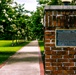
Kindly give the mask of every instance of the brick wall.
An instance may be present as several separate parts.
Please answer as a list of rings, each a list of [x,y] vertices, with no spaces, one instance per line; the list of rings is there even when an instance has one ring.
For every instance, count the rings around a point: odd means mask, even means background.
[[[60,21],[56,19],[56,20],[53,21],[52,14],[56,14],[54,13],[53,13],[50,11],[46,11],[45,14],[45,23],[44,21],[45,25],[45,75],[76,75],[76,48],[66,47],[58,47],[60,48],[55,47],[55,38],[56,40],[55,35],[55,29],[59,28],[63,29],[61,28],[65,29],[63,18],[62,16],[60,20]],[[75,23],[74,23],[74,28],[76,28],[75,24],[76,25]],[[58,13],[59,12],[56,13],[57,15]],[[65,13],[64,11],[63,14]],[[59,13],[61,13],[60,11]]]

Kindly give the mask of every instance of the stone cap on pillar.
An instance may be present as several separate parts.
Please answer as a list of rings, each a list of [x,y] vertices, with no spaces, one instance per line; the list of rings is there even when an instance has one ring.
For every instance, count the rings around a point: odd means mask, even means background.
[[[45,11],[54,10],[76,10],[76,5],[48,5],[47,6],[46,5],[44,9]]]

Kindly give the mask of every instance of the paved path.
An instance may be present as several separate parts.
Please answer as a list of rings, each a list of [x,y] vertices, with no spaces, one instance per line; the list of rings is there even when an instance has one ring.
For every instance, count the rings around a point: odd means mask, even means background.
[[[12,56],[8,59],[7,63],[0,69],[0,75],[41,75],[40,72],[39,58],[40,57],[39,54],[40,51],[39,50],[38,41],[33,41],[30,43],[26,46],[25,46]]]

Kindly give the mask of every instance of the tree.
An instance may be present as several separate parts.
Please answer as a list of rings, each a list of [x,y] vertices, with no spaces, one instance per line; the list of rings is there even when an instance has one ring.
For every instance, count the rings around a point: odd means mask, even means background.
[[[31,29],[33,34],[32,33],[33,37],[36,37],[33,39],[43,39],[43,33],[44,35],[43,30],[43,29],[42,20],[41,22],[43,15],[42,14],[42,10],[41,12],[42,8],[40,7],[38,7],[36,12],[33,13],[31,17],[31,23],[32,21],[31,25]]]
[[[61,0],[36,0],[38,1],[40,5],[61,5]]]
[[[0,15],[1,13],[0,20],[0,32],[2,33],[0,37],[0,38],[7,39],[12,39],[13,42],[16,38],[16,42],[18,39],[24,38],[22,37],[25,37],[25,30],[26,28],[25,29],[26,25],[25,19],[27,19],[27,17],[26,12],[30,12],[26,10],[24,10],[24,4],[21,5],[16,3],[15,1],[15,5],[13,8],[10,3],[14,3],[12,1],[14,0],[1,0],[0,4],[1,8],[0,7],[1,10]]]
[[[62,5],[62,3],[63,5],[62,0],[36,0],[38,1],[40,5]],[[76,5],[76,0],[72,0],[71,5]],[[68,0],[66,0],[66,1],[67,1]]]
[[[8,24],[11,19],[9,17],[7,11],[8,13],[8,9],[9,11],[11,7],[10,4],[11,4],[13,0],[0,0],[0,26],[4,27],[3,28],[3,35],[2,36],[8,35],[7,34],[6,35],[7,31]]]
[[[71,4],[74,5],[76,5],[76,0],[72,0]]]

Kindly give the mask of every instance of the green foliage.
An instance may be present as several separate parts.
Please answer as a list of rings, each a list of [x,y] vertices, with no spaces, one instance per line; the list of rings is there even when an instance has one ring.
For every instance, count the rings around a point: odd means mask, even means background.
[[[76,5],[76,0],[72,0],[71,5]]]
[[[48,5],[57,5],[61,4],[61,0],[37,0],[41,6],[41,4]]]
[[[13,0],[1,0],[0,5],[0,11],[1,9],[0,15],[1,13],[0,20],[0,32],[1,34],[0,39],[4,39],[11,40],[12,38],[12,44],[15,39],[16,41],[16,42],[20,39],[32,40],[33,39],[43,39],[43,26],[42,22],[43,14],[43,7],[37,7],[37,11],[35,12],[31,12],[27,10],[24,9],[24,4],[21,4],[23,5],[16,3],[18,2],[15,2],[15,6],[11,6],[11,5],[13,2]],[[31,16],[27,15],[28,12],[29,14],[30,12]]]
[[[38,4],[45,4],[51,1],[49,0],[36,0],[40,3]]]
[[[42,28],[44,28],[42,23],[44,22],[42,21],[43,15],[43,11],[42,13],[43,8],[39,7],[38,7],[36,12],[32,13],[31,20],[32,24],[31,22],[31,30],[33,33],[33,37],[34,35],[36,39],[43,39],[43,38],[44,34],[43,36],[44,32],[44,29]]]
[[[40,5],[45,5],[43,6],[48,5],[62,5],[62,3],[63,5],[62,0],[36,0],[38,1]],[[76,5],[76,0],[72,0],[71,5]],[[66,1],[67,1],[68,0],[66,0]]]

